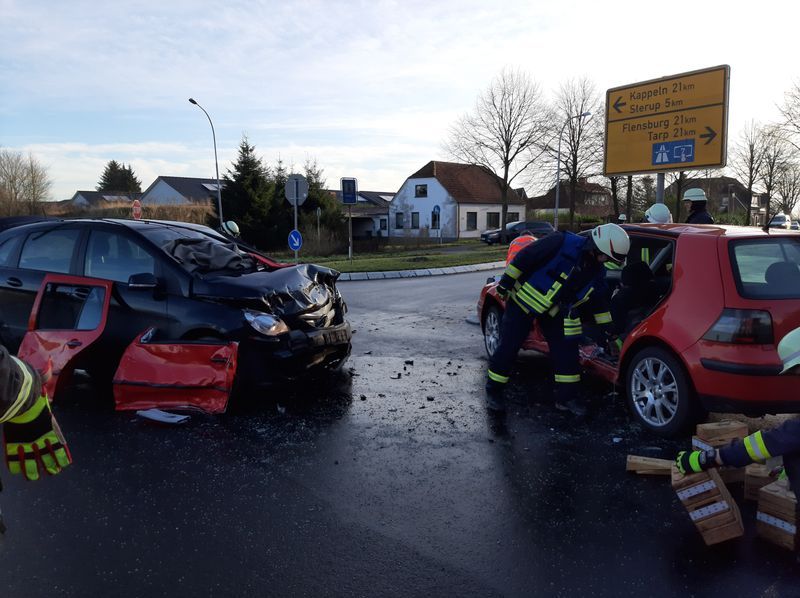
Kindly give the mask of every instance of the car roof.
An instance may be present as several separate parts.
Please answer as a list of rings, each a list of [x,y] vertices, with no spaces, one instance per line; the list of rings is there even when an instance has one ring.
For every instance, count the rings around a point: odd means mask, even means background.
[[[665,233],[671,236],[681,236],[685,235],[698,236],[709,236],[733,238],[749,237],[754,238],[764,238],[778,236],[798,237],[797,233],[786,231],[777,232],[773,230],[766,231],[762,228],[753,226],[719,225],[701,225],[681,223],[659,224],[650,224],[642,223],[638,224],[621,225],[627,232],[646,232],[651,233],[656,232]]]
[[[12,218],[0,219],[0,231],[11,228],[24,227],[38,228],[41,225],[51,225],[65,223],[102,223],[118,225],[133,229],[140,229],[149,228],[154,226],[189,229],[200,232],[212,232],[218,234],[212,229],[204,225],[177,221],[157,220],[140,220],[105,218],[101,219],[75,218],[37,218],[12,222]]]

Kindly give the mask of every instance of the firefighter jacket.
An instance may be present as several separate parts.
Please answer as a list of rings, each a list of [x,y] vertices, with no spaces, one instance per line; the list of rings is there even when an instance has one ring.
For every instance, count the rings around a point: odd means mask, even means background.
[[[689,214],[687,218],[686,223],[693,224],[714,224],[714,219],[706,209],[702,208],[697,210],[692,210]]]
[[[555,316],[560,313],[567,319],[575,308],[591,305],[596,324],[611,324],[605,280],[605,268],[585,251],[590,239],[567,232],[557,232],[523,248],[507,267],[499,283],[504,288],[511,289],[511,299],[526,313]]]
[[[41,394],[41,380],[39,374],[25,362],[9,354],[5,347],[0,346],[0,423],[7,421],[27,411]]]
[[[773,430],[758,431],[744,438],[743,442],[736,442],[719,449],[720,459],[726,465],[737,467],[742,467],[754,462],[762,463],[772,457],[795,454],[800,453],[800,419],[789,419]]]

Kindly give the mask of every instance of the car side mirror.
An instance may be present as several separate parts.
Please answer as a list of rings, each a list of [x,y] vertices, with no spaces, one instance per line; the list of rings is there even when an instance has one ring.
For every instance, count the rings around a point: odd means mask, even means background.
[[[128,287],[132,289],[155,289],[158,285],[158,280],[153,273],[138,273],[130,276],[128,282]]]

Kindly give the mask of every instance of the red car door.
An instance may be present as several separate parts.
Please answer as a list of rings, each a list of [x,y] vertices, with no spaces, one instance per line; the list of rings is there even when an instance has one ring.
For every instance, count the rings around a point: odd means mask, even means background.
[[[28,324],[28,329],[21,343],[18,353],[19,357],[41,372],[51,369],[51,377],[45,384],[45,389],[51,401],[68,380],[73,372],[77,356],[99,338],[105,327],[111,295],[112,282],[60,274],[47,274],[43,280],[33,305]]]

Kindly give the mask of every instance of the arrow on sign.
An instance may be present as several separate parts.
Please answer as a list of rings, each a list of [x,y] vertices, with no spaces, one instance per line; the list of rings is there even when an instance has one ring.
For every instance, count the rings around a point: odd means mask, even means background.
[[[622,96],[619,96],[612,106],[618,113],[622,113],[621,107],[627,105],[625,104],[627,103],[622,101]]]
[[[705,145],[706,145],[710,144],[717,134],[716,131],[715,131],[708,126],[704,127],[706,128],[707,132],[698,136],[701,138],[705,138],[707,139],[705,143]]]

